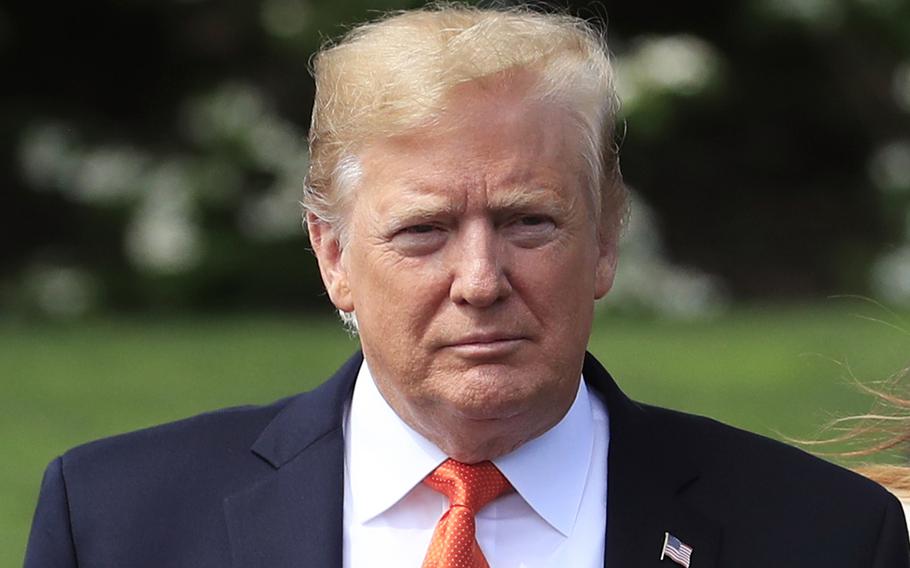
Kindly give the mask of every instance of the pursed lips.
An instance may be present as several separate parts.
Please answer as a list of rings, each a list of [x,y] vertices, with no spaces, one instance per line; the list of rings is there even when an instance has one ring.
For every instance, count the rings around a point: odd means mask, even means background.
[[[525,334],[509,332],[484,332],[469,334],[454,340],[449,340],[448,345],[482,344],[525,339]]]
[[[465,356],[486,357],[504,355],[518,348],[528,337],[522,334],[493,332],[493,333],[471,334],[445,343],[444,347]]]

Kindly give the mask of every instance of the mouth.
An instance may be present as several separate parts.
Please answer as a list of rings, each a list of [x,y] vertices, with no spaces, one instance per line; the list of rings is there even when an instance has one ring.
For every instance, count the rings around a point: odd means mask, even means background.
[[[484,359],[497,358],[511,354],[521,348],[527,338],[519,335],[503,334],[482,334],[464,337],[446,344],[445,348],[463,357],[471,359]]]

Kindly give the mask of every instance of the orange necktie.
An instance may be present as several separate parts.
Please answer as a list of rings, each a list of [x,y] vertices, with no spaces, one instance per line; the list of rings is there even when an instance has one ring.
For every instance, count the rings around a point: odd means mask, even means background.
[[[450,507],[437,524],[422,568],[490,568],[475,538],[475,514],[490,502],[505,492],[512,489],[508,481],[492,462],[486,461],[475,464],[465,464],[448,458],[423,480],[425,484],[449,498]]]

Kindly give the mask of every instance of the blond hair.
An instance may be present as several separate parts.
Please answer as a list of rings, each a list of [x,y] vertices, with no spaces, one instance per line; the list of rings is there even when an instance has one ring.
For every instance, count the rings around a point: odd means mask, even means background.
[[[857,468],[857,472],[866,476],[887,488],[897,496],[905,501],[910,501],[910,466],[892,465],[869,465]]]
[[[615,238],[626,215],[627,191],[622,181],[614,135],[615,116],[618,104],[613,85],[613,73],[604,39],[588,22],[571,16],[540,13],[527,8],[487,9],[447,4],[393,14],[351,30],[341,41],[322,50],[314,57],[312,69],[317,87],[309,137],[310,163],[302,200],[303,209],[333,227],[343,242],[346,238],[345,211],[361,173],[357,150],[368,141],[399,134],[422,125],[429,125],[445,110],[446,96],[461,83],[532,70],[537,81],[532,91],[534,97],[563,104],[579,124],[588,185],[601,238]]]
[[[886,487],[903,499],[910,500],[910,455],[906,454],[910,446],[910,385],[905,383],[910,377],[910,367],[906,367],[893,374],[881,385],[873,387],[857,383],[861,390],[873,396],[875,400],[875,406],[866,414],[837,419],[831,426],[844,431],[840,435],[808,445],[848,444],[854,448],[832,454],[844,458],[865,458],[881,456],[898,451],[905,464],[868,464],[857,466],[855,470]]]
[[[907,463],[896,465],[867,465],[857,468],[857,471],[880,483],[905,500],[910,500],[910,456],[906,454],[910,441],[910,395],[895,393],[898,388],[907,392],[907,385],[898,385],[899,380],[910,377],[910,366],[897,373],[891,379],[891,386],[886,390],[869,390],[876,395],[880,409],[867,415],[858,417],[859,422],[850,433],[855,437],[868,440],[868,445],[865,449],[852,451],[852,455],[869,456],[895,450],[899,450]]]

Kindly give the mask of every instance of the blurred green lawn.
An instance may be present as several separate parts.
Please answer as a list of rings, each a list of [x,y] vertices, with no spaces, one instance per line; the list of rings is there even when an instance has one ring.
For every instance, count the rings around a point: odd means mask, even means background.
[[[223,406],[264,402],[308,389],[325,379],[357,346],[332,319],[261,317],[119,320],[72,324],[0,324],[0,450],[5,460],[0,472],[0,567],[20,565],[42,472],[47,463],[71,446],[96,438],[172,420]],[[845,361],[859,380],[878,381],[908,362],[910,336],[870,318],[899,321],[871,304],[833,301],[818,307],[740,309],[708,322],[680,322],[605,316],[597,322],[590,348],[613,373],[626,392],[639,400],[712,416],[741,427],[775,437],[817,437],[820,426],[833,417],[866,411],[870,401],[851,386]]]

